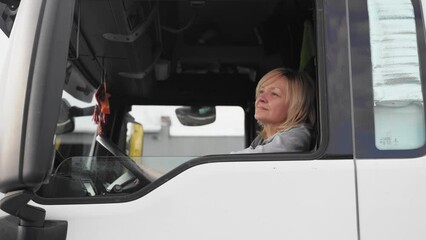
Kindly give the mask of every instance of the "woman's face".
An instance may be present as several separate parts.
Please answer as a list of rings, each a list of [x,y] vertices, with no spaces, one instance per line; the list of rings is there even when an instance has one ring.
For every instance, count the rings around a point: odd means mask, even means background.
[[[289,104],[286,100],[287,97],[288,79],[280,75],[270,79],[263,83],[259,90],[258,96],[255,103],[255,119],[260,122],[266,127],[277,127],[286,120]]]

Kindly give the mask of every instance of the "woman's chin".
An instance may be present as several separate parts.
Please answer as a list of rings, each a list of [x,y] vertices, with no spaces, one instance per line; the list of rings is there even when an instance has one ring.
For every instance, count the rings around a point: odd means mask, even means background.
[[[259,114],[255,114],[254,117],[258,122],[262,122],[264,121],[261,121],[265,119]]]

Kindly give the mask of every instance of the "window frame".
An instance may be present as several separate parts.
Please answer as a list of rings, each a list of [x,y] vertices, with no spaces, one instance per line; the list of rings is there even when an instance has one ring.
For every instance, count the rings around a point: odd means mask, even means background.
[[[329,102],[339,93],[327,94],[327,85],[329,85],[329,70],[326,66],[334,64],[335,59],[326,58],[326,54],[335,54],[332,49],[327,49],[326,45],[331,44],[327,39],[327,30],[334,31],[331,25],[324,26],[336,18],[340,20],[345,19],[346,15],[338,15],[344,10],[345,2],[340,2],[337,8],[336,4],[340,0],[313,0],[315,4],[313,16],[315,17],[314,26],[316,39],[317,53],[316,66],[317,98],[318,134],[317,138],[318,144],[317,149],[304,153],[274,153],[209,155],[199,157],[191,160],[167,173],[162,177],[146,186],[144,188],[133,193],[117,196],[101,196],[70,198],[46,198],[36,194],[32,200],[40,204],[91,204],[112,203],[129,202],[143,197],[147,194],[183,172],[193,167],[203,164],[221,162],[243,162],[276,161],[311,161],[321,159],[351,159],[352,157],[349,152],[334,154],[326,152],[337,150],[337,148],[329,149],[329,135],[332,130],[334,133],[334,141],[338,142],[341,137],[338,132],[329,127],[328,110]],[[129,111],[132,104],[128,99],[114,104],[121,105],[120,111],[111,113],[111,120],[109,124],[113,125],[107,135],[116,142],[119,147],[123,148],[126,133],[123,129],[126,127],[125,114]],[[101,155],[105,152],[101,147],[97,146],[94,151],[94,155]],[[330,10],[336,11],[334,15],[328,18],[324,12],[324,8]],[[246,124],[246,139],[250,142],[250,134],[247,130],[247,125],[252,132],[251,124]],[[253,117],[253,112],[247,111],[246,112],[246,121],[254,119],[248,115]],[[333,81],[343,80],[338,75],[333,75]],[[345,151],[351,151],[350,146],[345,140]],[[347,74],[346,68],[340,74]],[[345,135],[346,140],[350,140],[349,135]],[[338,121],[341,119],[337,117],[332,121]],[[334,37],[342,37],[336,33]],[[347,59],[347,54],[342,58]],[[345,27],[344,32],[345,34],[347,29]],[[346,45],[346,40],[342,42]]]

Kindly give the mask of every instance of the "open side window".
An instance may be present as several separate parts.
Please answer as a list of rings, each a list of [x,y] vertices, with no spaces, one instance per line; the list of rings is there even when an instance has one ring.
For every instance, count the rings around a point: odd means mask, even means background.
[[[55,167],[52,180],[38,191],[37,202],[106,202],[129,201],[128,195],[135,197],[140,196],[167,179],[190,167],[204,162],[231,160],[230,152],[248,147],[257,134],[258,126],[254,118],[254,98],[256,84],[265,73],[277,67],[287,67],[305,71],[317,82],[317,35],[315,1],[277,0],[207,1],[132,0],[123,2],[81,1],[75,6],[74,21],[70,39],[70,48],[64,90],[76,98],[90,103],[96,88],[106,88],[110,110],[100,131],[91,123],[87,123],[91,131],[83,134],[77,126],[78,117],[74,117],[75,126],[72,132],[57,132],[57,148],[64,158]],[[98,141],[91,141],[96,133],[109,141],[137,164],[144,164],[170,175],[145,188],[144,184],[133,187],[126,187],[126,191],[108,189],[117,180],[123,186],[135,180],[119,160],[122,156],[116,156]],[[313,151],[286,155],[290,159],[310,159],[319,146],[319,126],[315,127]],[[77,146],[82,140],[89,151],[80,151],[81,157],[75,151],[69,154],[67,149]],[[171,114],[164,116],[160,114],[162,107],[173,106]],[[261,159],[277,160],[277,156],[269,155]],[[150,108],[155,117],[145,114]],[[70,101],[70,108],[76,105]],[[106,11],[96,11],[99,7]],[[152,129],[152,121],[157,125]]]

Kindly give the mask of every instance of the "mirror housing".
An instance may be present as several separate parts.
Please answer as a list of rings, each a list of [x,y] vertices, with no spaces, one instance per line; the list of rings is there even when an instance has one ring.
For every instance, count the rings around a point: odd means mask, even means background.
[[[62,134],[69,133],[73,131],[75,126],[74,117],[87,116],[92,116],[95,109],[95,106],[85,107],[87,108],[81,108],[74,106],[71,107],[69,103],[66,99],[62,98],[61,106],[58,120],[56,130],[56,134]]]
[[[176,109],[175,112],[177,117],[181,124],[185,126],[201,126],[206,125],[212,123],[216,120],[216,114],[215,107],[213,106],[206,106],[198,107],[193,106],[189,107],[181,107]]]
[[[61,104],[59,116],[56,129],[56,134],[61,134],[68,133],[73,131],[75,126],[74,122],[74,118],[70,115],[70,109],[71,107],[69,103],[66,99],[62,99]]]
[[[2,78],[2,88],[0,88],[0,111],[3,115],[0,126],[0,184],[0,191],[4,193],[22,189],[35,192],[47,180],[53,166],[55,129],[60,108],[62,91],[64,83],[69,44],[73,21],[74,7],[74,0],[61,1],[57,0],[22,0],[19,9],[10,37],[10,42],[5,63],[0,74]]]

